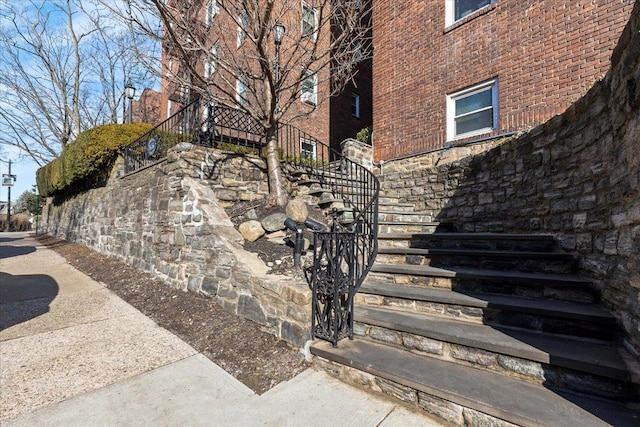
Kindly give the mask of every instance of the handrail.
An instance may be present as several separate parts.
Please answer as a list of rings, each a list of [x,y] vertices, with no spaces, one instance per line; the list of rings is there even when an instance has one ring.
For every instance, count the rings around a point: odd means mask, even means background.
[[[331,341],[335,346],[340,339],[353,336],[353,303],[355,295],[370,271],[377,255],[378,243],[378,203],[380,184],[376,176],[363,166],[351,160],[317,139],[289,124],[280,125],[277,133],[279,154],[282,164],[290,166],[293,172],[307,175],[319,191],[329,193],[338,204],[333,213],[333,220],[325,230],[314,228],[314,263],[305,272],[313,292],[312,311],[312,336]],[[252,118],[236,109],[208,102],[203,115],[198,101],[194,101],[124,149],[126,172],[131,172],[165,157],[168,148],[180,142],[190,142],[194,144],[215,147],[226,144],[253,149],[260,154],[266,143],[264,128]]]
[[[168,149],[182,142],[192,142],[195,136],[199,134],[201,125],[200,112],[200,104],[199,99],[196,99],[162,122],[125,147],[123,151],[125,162],[125,173],[130,173],[154,163],[166,157]]]

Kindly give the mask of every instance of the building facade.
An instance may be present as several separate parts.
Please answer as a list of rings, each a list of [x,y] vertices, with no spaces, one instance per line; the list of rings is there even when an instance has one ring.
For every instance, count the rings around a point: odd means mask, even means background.
[[[322,17],[331,1],[325,0],[282,0],[277,8],[277,21],[282,23],[285,34],[280,44],[276,48],[272,22],[266,36],[267,42],[258,47],[256,26],[260,24],[259,11],[261,0],[250,2],[259,8],[255,14],[247,12],[233,2],[222,3],[215,0],[169,0],[166,7],[176,15],[175,22],[168,31],[189,33],[179,45],[164,42],[162,62],[163,74],[160,104],[161,120],[167,119],[195,97],[212,97],[220,104],[232,106],[240,102],[255,105],[257,110],[267,110],[268,96],[262,87],[269,79],[255,62],[262,53],[268,61],[278,61],[280,76],[287,72],[291,78],[283,80],[282,85],[287,87],[302,71],[308,75],[295,93],[282,92],[280,103],[286,112],[280,121],[294,126],[306,134],[338,150],[343,139],[355,137],[358,131],[372,124],[371,59],[363,58],[358,64],[355,76],[338,96],[329,96],[333,92],[329,61],[320,69],[303,70],[303,65],[314,49],[321,53],[331,49],[330,32]],[[314,148],[301,137],[300,150],[310,157],[314,156]],[[234,69],[250,70],[246,79],[231,71]]]
[[[373,2],[373,40],[375,52],[373,62],[373,140],[376,160],[390,160],[528,129],[562,112],[589,89],[609,68],[611,54],[632,11],[634,0],[413,0],[405,2]]]

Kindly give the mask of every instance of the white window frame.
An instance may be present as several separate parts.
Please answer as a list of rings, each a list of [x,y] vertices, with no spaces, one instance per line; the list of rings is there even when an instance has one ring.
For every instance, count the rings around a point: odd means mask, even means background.
[[[169,79],[173,78],[174,59],[172,58],[170,58],[167,65],[167,78]]]
[[[317,105],[318,78],[317,73],[306,69],[305,74],[305,78],[301,84],[300,95],[300,100],[303,102],[314,105]],[[306,83],[311,81],[312,87],[312,91],[305,90]]]
[[[170,98],[167,102],[167,118],[170,117],[171,117],[172,113],[173,102]]]
[[[218,43],[216,43],[211,48],[208,56],[204,60],[204,79],[210,79],[213,75],[217,68],[217,61],[219,49]]]
[[[493,79],[478,84],[460,91],[447,95],[447,138],[449,141],[491,132],[497,129],[499,116],[499,104],[498,79]],[[468,115],[491,108],[492,110],[492,126],[477,129],[470,132],[459,134],[456,131],[456,118],[458,118],[455,114],[456,101],[486,90],[491,88],[492,102],[491,106],[463,114]]]
[[[247,37],[246,29],[248,26],[249,17],[244,13],[242,13],[238,18],[238,24],[237,43],[237,47],[239,47],[246,41]]]
[[[360,97],[357,93],[352,93],[351,95],[351,99],[352,115],[357,118],[360,118]]]
[[[219,13],[219,8],[218,1],[216,0],[208,0],[206,11],[205,22],[207,26],[211,25],[215,16]]]
[[[248,102],[247,94],[248,90],[248,84],[244,81],[247,77],[242,76],[236,79],[236,101],[241,105],[246,105]]]
[[[464,19],[464,17],[458,18],[460,19],[455,19],[455,0],[445,0],[445,26],[449,26],[462,19]],[[482,6],[470,13],[464,16],[465,17],[476,12],[484,8],[489,6],[498,0],[490,0],[489,4]]]
[[[313,7],[312,5],[307,2],[303,0],[301,3],[301,33],[302,37],[311,37],[315,41],[317,37],[319,22],[318,24],[319,14],[318,9]],[[305,24],[310,24],[305,19],[305,11],[310,11],[313,16],[312,31],[305,31]]]
[[[314,160],[316,160],[317,153],[316,149],[317,149],[316,141],[309,139],[308,139],[301,137],[300,140],[300,157],[303,158]],[[312,150],[310,151],[306,149],[303,148],[303,144],[308,144],[312,146]]]

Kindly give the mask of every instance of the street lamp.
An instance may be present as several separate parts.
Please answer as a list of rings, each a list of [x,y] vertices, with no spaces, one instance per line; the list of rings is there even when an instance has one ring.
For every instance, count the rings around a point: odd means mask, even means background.
[[[136,87],[132,86],[131,82],[127,82],[125,86],[125,95],[129,100],[129,106],[128,123],[131,124],[132,122],[132,102],[135,95]]]
[[[276,112],[280,111],[279,110],[279,98],[278,94],[280,73],[280,47],[286,30],[285,26],[281,23],[277,21],[273,28],[273,33],[274,41],[276,52],[275,75],[275,83]]]

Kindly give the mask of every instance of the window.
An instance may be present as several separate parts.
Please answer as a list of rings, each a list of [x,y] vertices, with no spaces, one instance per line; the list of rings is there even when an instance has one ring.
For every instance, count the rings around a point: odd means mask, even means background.
[[[247,38],[247,32],[249,18],[248,17],[244,12],[243,14],[239,16],[239,22],[237,38],[237,45],[238,47],[242,45]]]
[[[317,74],[311,72],[308,69],[305,73],[305,78],[302,83],[301,92],[301,101],[315,105],[317,102]]]
[[[445,0],[446,25],[448,26],[482,8],[495,2],[497,0]]]
[[[173,59],[169,59],[167,69],[167,78],[170,79],[173,77],[174,60]]]
[[[246,76],[242,76],[236,80],[236,101],[242,105],[246,105],[248,101],[247,94],[247,89]]]
[[[318,11],[310,5],[303,1],[302,4],[302,37],[310,36],[315,39],[317,31],[318,21]]]
[[[351,112],[354,117],[360,118],[360,99],[359,95],[352,93],[351,96]]]
[[[449,140],[466,137],[489,132],[497,129],[498,117],[498,84],[497,80],[492,80],[477,85],[459,92],[449,95],[447,101],[447,135]]]
[[[311,159],[316,160],[316,145],[315,141],[303,138],[300,138],[300,154],[301,158]]]
[[[211,78],[216,69],[217,59],[218,55],[219,45],[216,43],[211,49],[204,61],[204,78],[209,79]]]
[[[169,99],[167,102],[167,117],[170,117],[172,114],[172,110],[173,104],[172,100]]]
[[[206,16],[205,21],[207,26],[211,25],[214,17],[218,14],[219,10],[219,8],[217,0],[209,0],[207,4],[206,11]]]

